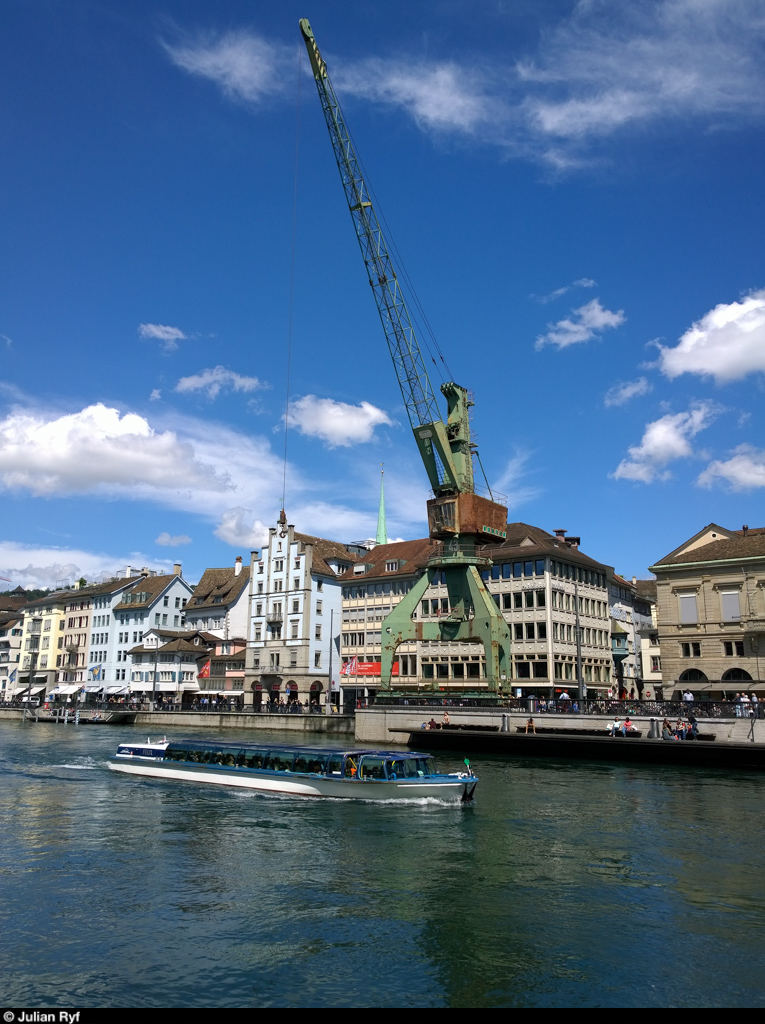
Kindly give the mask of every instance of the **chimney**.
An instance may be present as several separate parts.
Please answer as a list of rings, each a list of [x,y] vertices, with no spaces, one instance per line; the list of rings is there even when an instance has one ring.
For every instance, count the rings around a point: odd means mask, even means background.
[[[636,576],[633,575],[632,580],[633,587],[634,586],[636,586],[637,580]]]
[[[747,537],[749,528],[748,525],[743,525],[742,528],[742,533],[744,537]]]
[[[567,531],[566,529],[556,529],[552,532],[554,532],[555,536],[561,539],[564,538]]]
[[[235,576],[237,576],[241,573],[242,567],[242,556],[237,556],[235,560],[235,567],[234,565]]]
[[[130,579],[132,574],[132,568],[129,564],[126,567],[125,573],[124,575],[126,579]]]
[[[178,576],[182,576],[181,563],[174,563],[173,570],[173,575]]]

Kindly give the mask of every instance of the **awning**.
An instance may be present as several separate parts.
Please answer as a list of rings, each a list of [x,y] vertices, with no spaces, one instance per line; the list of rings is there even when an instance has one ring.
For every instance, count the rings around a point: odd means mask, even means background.
[[[50,693],[58,695],[66,695],[71,694],[80,689],[79,685],[65,684],[60,684]]]
[[[179,689],[179,684],[171,682],[158,682],[155,687],[156,691],[161,692],[175,692]]]
[[[47,681],[47,674],[35,674],[33,678],[34,679],[38,679],[42,680]]]
[[[31,695],[37,694],[45,689],[45,686],[33,686],[30,691]]]
[[[98,685],[92,684],[94,685],[85,685],[82,689],[87,693],[94,693],[101,692],[103,686],[99,684]],[[81,688],[77,686],[73,689],[78,689]]]
[[[117,694],[125,694],[129,692],[128,687],[123,685],[110,685],[105,688],[105,692],[112,695]]]
[[[180,684],[181,691],[199,691],[200,689],[198,682],[192,681],[185,681]]]

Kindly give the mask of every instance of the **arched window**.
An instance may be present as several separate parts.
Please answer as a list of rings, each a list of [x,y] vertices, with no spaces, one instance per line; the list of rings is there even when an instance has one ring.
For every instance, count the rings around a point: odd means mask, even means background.
[[[694,667],[683,672],[680,676],[678,682],[708,682],[706,674]]]
[[[732,668],[725,672],[722,677],[722,681],[752,681],[751,675],[746,671],[740,668]]]

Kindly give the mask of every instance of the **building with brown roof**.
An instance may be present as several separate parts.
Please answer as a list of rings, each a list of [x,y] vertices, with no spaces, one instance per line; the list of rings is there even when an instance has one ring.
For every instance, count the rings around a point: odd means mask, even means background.
[[[577,679],[577,599],[579,604],[580,655],[584,685],[594,691],[610,688],[613,675],[610,634],[608,583],[614,568],[593,559],[580,549],[578,537],[567,537],[565,529],[551,533],[526,523],[509,523],[505,542],[478,550],[495,563],[481,572],[487,588],[504,614],[513,634],[512,676],[505,684],[516,693],[549,696],[575,686]],[[395,579],[406,579],[409,589],[426,568],[427,561],[436,550],[436,542],[427,539],[407,542],[411,559],[394,572],[393,545],[374,549],[343,577],[344,685],[365,686],[367,694],[379,687],[381,622],[402,595],[393,593]],[[416,643],[413,649],[401,647],[396,689],[444,689],[474,692],[486,687],[485,653],[482,646],[444,641]],[[450,607],[444,574],[436,571],[414,617],[422,622],[448,622]],[[362,573],[359,567],[372,561],[373,573]]]
[[[218,638],[209,633],[183,628],[178,629],[154,626],[142,633],[140,643],[126,651],[130,660],[129,689],[131,695],[142,701],[154,699],[160,702],[187,703],[195,697],[200,688],[199,673],[214,651]]]
[[[341,685],[344,704],[355,705],[357,700],[367,698],[376,691],[380,678],[382,621],[412,588],[425,571],[428,561],[440,548],[439,542],[428,538],[377,545],[365,552],[340,578],[342,584]],[[419,674],[418,645],[414,642],[401,645],[398,652],[396,684],[415,686]]]
[[[282,511],[276,525],[269,529],[268,543],[262,549],[251,552],[250,573],[250,613],[245,690],[247,702],[261,703],[264,699],[325,700],[332,677],[336,687],[339,674],[339,649],[341,614],[341,586],[338,578],[358,559],[353,546],[296,532]]]
[[[765,654],[765,528],[732,530],[711,523],[649,568],[657,577],[657,615],[665,698],[688,690],[698,698],[722,699],[726,695],[765,688],[762,659]]]
[[[186,607],[185,617],[187,628],[207,631],[222,639],[246,636],[249,613],[249,587],[250,565],[244,566],[241,556],[237,556],[234,566],[206,569]]]

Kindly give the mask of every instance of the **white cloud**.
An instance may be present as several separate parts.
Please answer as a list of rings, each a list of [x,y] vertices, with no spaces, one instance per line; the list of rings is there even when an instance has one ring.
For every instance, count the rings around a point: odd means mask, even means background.
[[[220,522],[214,531],[215,535],[225,542],[233,546],[244,546],[252,549],[261,547],[267,542],[268,534],[268,528],[260,519],[254,518],[252,510],[239,507],[226,510],[220,518]]]
[[[347,447],[372,440],[375,428],[380,425],[392,425],[393,422],[385,412],[368,402],[363,401],[357,406],[311,395],[307,395],[291,403],[289,411],[289,420],[290,426],[296,427],[302,434],[320,438],[331,447]]]
[[[503,102],[491,90],[484,74],[450,61],[408,60],[370,58],[356,63],[347,62],[339,65],[335,77],[340,95],[348,94],[405,110],[422,129],[438,133],[449,132],[472,135],[508,120]]]
[[[280,92],[289,78],[295,75],[294,51],[287,46],[267,40],[262,36],[246,30],[234,30],[221,34],[209,33],[187,38],[176,44],[162,42],[173,63],[189,73],[215,82],[228,97],[258,104],[265,96]]]
[[[690,441],[702,430],[708,427],[720,411],[712,402],[698,402],[685,412],[666,415],[648,424],[640,444],[629,448],[627,458],[623,460],[612,475],[616,479],[629,479],[649,483],[657,479],[668,479],[671,474],[665,468],[669,463],[678,459],[691,457],[694,453]]]
[[[587,278],[581,278],[565,286],[559,287],[546,295],[540,296],[532,296],[542,304],[546,304],[559,298],[566,294],[574,288],[582,287],[587,288],[595,287],[597,283],[595,280]]]
[[[161,389],[153,389],[150,395],[150,401],[157,401],[161,399]]]
[[[190,488],[223,491],[230,489],[231,483],[225,470],[200,460],[194,446],[182,440],[173,431],[156,432],[144,417],[131,413],[122,414],[99,403],[72,414],[58,416],[16,410],[0,422],[0,481],[7,489],[25,489],[36,495],[101,493],[141,496],[149,492],[165,493]]]
[[[174,547],[191,543],[191,538],[185,535],[172,536],[167,531],[163,532],[156,538],[155,543],[160,546],[165,546]]]
[[[652,390],[652,386],[645,377],[640,377],[633,381],[626,382],[622,382],[613,386],[609,389],[604,397],[604,405],[607,407],[620,406],[625,404],[633,398],[647,394]]]
[[[223,389],[229,389],[234,391],[249,392],[259,389],[264,386],[257,378],[240,375],[219,365],[213,368],[203,370],[198,374],[181,378],[176,386],[175,391],[182,393],[188,393],[196,391],[206,391],[208,398],[215,399]]]
[[[124,571],[126,565],[140,566],[147,565],[158,571],[172,571],[170,563],[164,560],[150,559],[140,552],[132,552],[118,556],[67,548],[37,546],[0,540],[0,576],[9,577],[13,582],[12,586],[21,586],[27,588],[54,588],[64,581],[72,583],[84,576],[90,582],[99,582],[106,578],[117,575]]]
[[[726,460],[718,460],[711,462],[698,478],[697,483],[701,486],[710,488],[719,483],[727,484],[733,491],[744,491],[765,486],[765,451],[745,444],[734,449],[730,458]]]
[[[742,301],[718,305],[686,331],[675,348],[660,347],[659,365],[663,373],[672,380],[685,372],[713,377],[718,384],[740,379],[751,373],[765,372],[765,289],[749,293]]]
[[[548,331],[536,339],[535,346],[537,351],[547,345],[555,345],[560,349],[579,343],[588,341],[606,329],[615,328],[624,323],[626,318],[622,310],[615,312],[608,310],[601,306],[599,298],[595,298],[588,303],[572,311],[572,316],[561,320],[554,324],[548,326]]]
[[[158,324],[140,324],[138,329],[140,337],[157,339],[163,342],[163,347],[165,351],[172,351],[178,349],[178,341],[187,339],[187,335],[178,328],[170,326]]]
[[[13,343],[12,339],[7,336],[3,334],[0,334],[0,339],[1,339],[6,343],[6,347],[11,348]]]
[[[498,494],[504,494],[508,510],[515,508],[538,497],[541,492],[540,489],[523,482],[530,472],[528,465],[532,452],[516,451],[512,458],[508,460],[504,470],[493,486],[495,497],[499,500]]]
[[[615,4],[610,0],[579,0],[569,15],[541,34],[539,46],[510,66],[489,53],[457,60],[432,59],[428,56],[371,57],[360,61],[330,60],[330,72],[341,95],[369,100],[407,113],[422,130],[440,136],[447,134],[499,146],[508,154],[538,157],[559,169],[584,162],[588,144],[630,126],[639,127],[655,122],[693,122],[718,127],[761,116],[765,107],[765,74],[759,52],[765,37],[765,18],[760,0],[648,0],[631,4]],[[294,75],[293,50],[246,29],[220,35],[205,35],[164,46],[174,63],[188,72],[215,82],[227,96],[255,104],[281,91]]]

